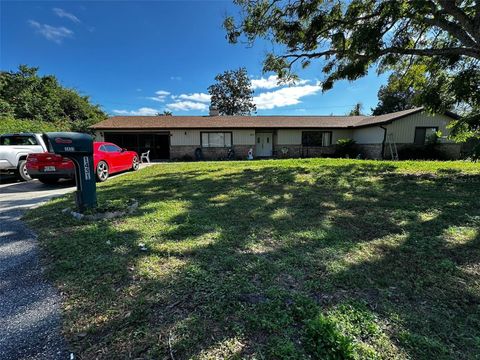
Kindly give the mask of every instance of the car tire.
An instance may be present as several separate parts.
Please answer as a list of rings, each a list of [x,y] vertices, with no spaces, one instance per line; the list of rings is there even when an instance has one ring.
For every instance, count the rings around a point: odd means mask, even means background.
[[[45,178],[39,177],[38,180],[44,184],[49,185],[53,185],[59,182],[59,178]]]
[[[26,168],[26,160],[20,160],[18,164],[17,170],[17,174],[18,178],[22,181],[29,181],[32,179],[28,173],[27,169]]]
[[[103,182],[107,180],[109,176],[109,169],[108,165],[105,161],[101,161],[97,164],[96,173],[96,177],[99,182]]]
[[[132,166],[131,170],[133,171],[137,171],[139,169],[140,165],[139,159],[138,156],[134,156],[134,158],[132,160]]]

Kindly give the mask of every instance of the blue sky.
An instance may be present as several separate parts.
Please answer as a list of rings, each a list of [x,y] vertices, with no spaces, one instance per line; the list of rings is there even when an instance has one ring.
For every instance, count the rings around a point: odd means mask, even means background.
[[[216,74],[242,66],[246,67],[254,85],[257,114],[313,115],[318,114],[345,114],[356,102],[362,102],[366,113],[377,103],[376,95],[381,84],[386,82],[385,76],[380,77],[372,70],[368,76],[352,83],[344,82],[336,84],[333,90],[323,93],[317,82],[323,78],[319,63],[297,73],[302,80],[295,85],[277,86],[274,75],[261,73],[263,55],[273,47],[269,42],[259,41],[252,47],[228,44],[221,26],[225,14],[238,14],[238,9],[229,1],[64,1],[1,1],[1,45],[0,64],[2,70],[15,70],[20,63],[40,67],[41,74],[54,74],[66,87],[72,87],[89,96],[109,114],[151,114],[168,109],[176,115],[206,115],[208,107],[207,87],[213,83]]]

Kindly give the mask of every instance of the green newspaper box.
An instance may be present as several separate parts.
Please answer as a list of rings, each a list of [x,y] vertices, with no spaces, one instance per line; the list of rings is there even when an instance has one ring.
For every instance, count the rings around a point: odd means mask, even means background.
[[[83,212],[87,209],[97,207],[96,186],[96,180],[94,172],[93,149],[93,137],[87,134],[71,132],[50,132],[44,134],[44,139],[49,148],[49,151],[63,156],[72,160],[75,165],[75,176],[77,188],[76,195],[76,204],[79,211]]]

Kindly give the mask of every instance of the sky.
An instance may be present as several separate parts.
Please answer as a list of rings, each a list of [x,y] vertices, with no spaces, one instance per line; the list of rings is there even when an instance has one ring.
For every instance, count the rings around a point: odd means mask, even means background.
[[[343,115],[360,101],[366,114],[377,104],[377,93],[380,86],[386,82],[386,76],[380,76],[372,69],[368,76],[354,82],[341,81],[331,90],[323,93],[319,81],[325,77],[321,70],[321,62],[314,62],[309,68],[296,72],[301,79],[296,83],[279,86],[273,73],[262,74],[262,61],[266,53],[272,50],[272,43],[262,40],[258,41],[251,47],[241,44],[232,45],[226,41],[222,21],[226,15],[239,15],[239,9],[230,1],[16,1],[0,0],[0,70],[13,71],[21,64],[39,67],[40,74],[54,74],[64,86],[77,89],[81,94],[90,96],[93,102],[99,104],[109,115],[151,115],[168,109],[175,115],[207,115],[209,105],[208,86],[214,83],[214,77],[223,71],[245,67],[251,78],[258,115]]]

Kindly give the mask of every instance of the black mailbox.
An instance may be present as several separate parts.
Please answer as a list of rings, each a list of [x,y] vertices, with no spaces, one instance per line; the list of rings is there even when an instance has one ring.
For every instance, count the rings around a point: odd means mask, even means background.
[[[76,197],[76,203],[80,213],[89,208],[93,208],[97,206],[96,191],[96,181],[94,172],[93,149],[93,139],[90,135],[72,132],[51,132],[44,134],[44,138],[49,147],[49,151],[63,156],[72,160],[75,165],[75,177],[77,186]]]

